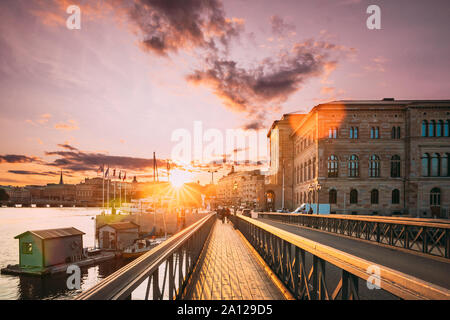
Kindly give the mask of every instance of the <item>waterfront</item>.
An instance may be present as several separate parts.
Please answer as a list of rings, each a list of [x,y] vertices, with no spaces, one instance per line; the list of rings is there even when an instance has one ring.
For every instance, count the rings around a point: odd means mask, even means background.
[[[29,230],[35,230],[68,227],[74,227],[86,233],[83,237],[83,247],[93,247],[95,238],[95,215],[100,213],[101,208],[0,208],[0,269],[10,264],[15,264],[19,263],[18,246],[18,241],[15,236]],[[122,260],[113,260],[98,265],[82,268],[81,290],[68,290],[66,286],[67,275],[63,273],[44,278],[25,276],[0,275],[0,300],[35,299],[70,299],[82,291],[88,289],[125,264]]]

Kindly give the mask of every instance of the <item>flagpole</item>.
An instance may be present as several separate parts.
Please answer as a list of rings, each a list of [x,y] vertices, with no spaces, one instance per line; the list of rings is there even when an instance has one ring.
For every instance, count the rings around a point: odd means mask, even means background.
[[[105,206],[104,187],[105,174],[104,167],[103,168],[102,172],[103,170],[102,183],[102,205],[103,211],[105,210]]]

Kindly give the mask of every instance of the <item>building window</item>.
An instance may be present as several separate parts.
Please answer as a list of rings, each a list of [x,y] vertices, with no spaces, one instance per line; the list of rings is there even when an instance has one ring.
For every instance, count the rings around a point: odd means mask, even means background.
[[[422,176],[426,177],[430,176],[430,157],[428,153],[426,153],[422,155]]]
[[[378,204],[379,198],[379,194],[378,190],[374,189],[371,192],[371,204]]]
[[[31,242],[26,242],[22,243],[22,253],[25,254],[32,254],[33,252],[33,246]]]
[[[428,128],[428,137],[434,137],[435,135],[435,120],[431,120],[429,123]]]
[[[358,139],[359,129],[358,127],[352,127],[350,128],[349,137],[351,139]]]
[[[359,175],[359,158],[355,155],[351,155],[349,162],[349,177],[358,177]]]
[[[400,191],[398,189],[394,189],[392,192],[392,204],[399,204],[400,202]]]
[[[371,139],[379,139],[379,127],[371,127]]]
[[[401,135],[400,127],[392,127],[391,136],[392,139],[400,139]]]
[[[422,123],[422,137],[426,137],[428,136],[427,132],[428,134],[428,124],[427,120],[423,120]]]
[[[434,153],[432,156],[431,161],[431,176],[436,177],[440,176],[440,156],[438,153]]]
[[[445,137],[449,137],[450,135],[449,128],[450,124],[450,120],[446,120],[445,124],[444,125],[443,136]]]
[[[372,177],[379,177],[380,175],[380,160],[378,156],[377,155],[373,155],[370,157],[369,166],[369,176]]]
[[[438,120],[436,126],[436,137],[441,137],[443,136],[443,132],[444,122],[442,120]]]
[[[311,160],[308,161],[307,170],[307,174],[308,180],[311,180],[312,177],[311,172]]]
[[[433,188],[430,193],[430,206],[440,206],[441,200],[441,193],[439,188]]]
[[[332,155],[328,157],[328,177],[338,177],[338,158],[334,155]]]
[[[329,203],[332,204],[336,204],[337,202],[337,191],[335,189],[331,189],[329,192]]]
[[[396,155],[393,155],[391,159],[391,177],[395,177],[393,178],[399,177],[401,176],[400,169],[401,168],[400,163],[400,156]]]
[[[313,158],[312,167],[312,177],[313,179],[316,178],[316,158]]]
[[[357,204],[358,202],[358,194],[357,190],[353,189],[350,192],[350,204]]]
[[[442,159],[441,164],[441,176],[447,177],[450,176],[448,168],[449,153],[445,153]]]
[[[333,127],[329,128],[329,139],[337,139],[338,132],[336,127]]]

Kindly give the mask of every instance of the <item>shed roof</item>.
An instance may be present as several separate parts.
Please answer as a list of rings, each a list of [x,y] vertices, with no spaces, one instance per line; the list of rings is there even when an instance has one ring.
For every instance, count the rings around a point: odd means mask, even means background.
[[[66,237],[80,235],[84,235],[85,233],[75,228],[71,227],[69,228],[65,228],[49,229],[41,230],[27,231],[14,237],[16,239],[20,238],[26,234],[30,233],[42,239],[49,239]]]
[[[105,226],[109,226],[117,230],[123,230],[130,229],[134,229],[140,227],[136,223],[129,221],[125,222],[119,222],[109,223],[100,227],[101,228]]]

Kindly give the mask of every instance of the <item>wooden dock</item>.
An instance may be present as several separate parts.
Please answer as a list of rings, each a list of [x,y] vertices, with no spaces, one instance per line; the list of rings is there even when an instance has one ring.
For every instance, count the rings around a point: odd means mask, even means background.
[[[8,265],[7,267],[0,270],[1,274],[12,275],[20,275],[39,276],[39,277],[53,274],[58,273],[66,272],[68,266],[72,265],[76,265],[80,267],[84,267],[97,264],[106,261],[111,260],[117,257],[116,252],[101,252],[99,255],[86,258],[82,260],[70,263],[56,265],[45,268],[22,268],[18,265]]]

